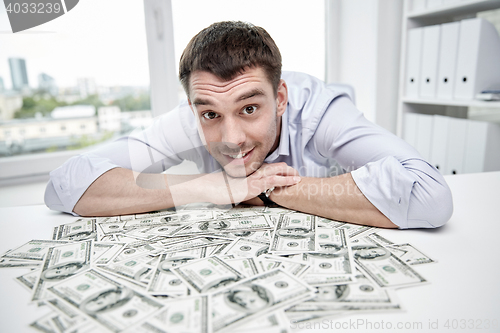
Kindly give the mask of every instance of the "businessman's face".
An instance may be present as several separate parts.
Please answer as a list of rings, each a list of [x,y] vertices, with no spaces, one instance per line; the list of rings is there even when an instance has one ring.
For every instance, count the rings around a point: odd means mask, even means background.
[[[234,177],[241,177],[249,175],[261,166],[266,156],[278,146],[281,120],[281,115],[285,112],[287,103],[287,88],[285,82],[281,80],[276,97],[272,87],[261,67],[247,69],[235,78],[225,81],[210,73],[203,71],[194,72],[191,76],[190,83],[190,104],[197,119],[200,135],[209,152],[224,168],[228,174]]]

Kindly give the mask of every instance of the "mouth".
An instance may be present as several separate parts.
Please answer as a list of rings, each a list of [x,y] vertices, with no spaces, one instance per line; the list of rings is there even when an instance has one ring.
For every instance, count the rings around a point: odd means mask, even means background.
[[[254,149],[253,147],[251,150],[244,152],[240,152],[236,154],[228,154],[222,153],[222,155],[226,157],[228,160],[228,162],[237,161],[243,161],[243,163],[247,163],[246,162],[250,157]]]

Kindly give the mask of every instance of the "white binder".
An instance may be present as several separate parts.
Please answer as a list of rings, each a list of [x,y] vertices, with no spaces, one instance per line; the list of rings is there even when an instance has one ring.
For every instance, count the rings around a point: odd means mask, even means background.
[[[484,168],[485,154],[486,149],[487,137],[488,123],[479,121],[475,121],[469,120],[467,127],[466,141],[464,163],[464,173],[473,173],[482,172]]]
[[[433,116],[424,114],[418,114],[418,119],[417,132],[416,143],[415,147],[425,160],[429,161],[431,154],[431,146],[433,131]]]
[[[496,171],[500,170],[500,127],[498,124],[481,121],[468,120],[467,129],[464,163],[464,173],[473,173],[491,171]]]
[[[463,164],[465,153],[465,147],[467,127],[467,119],[451,118],[449,119],[448,136],[447,145],[446,168],[444,174],[463,174]]]
[[[454,99],[471,100],[479,92],[495,84],[500,82],[500,39],[497,31],[494,25],[484,19],[478,18],[461,20],[455,83],[454,81]]]
[[[432,98],[436,97],[437,77],[438,72],[439,50],[441,25],[435,25],[431,26],[423,27],[422,50],[420,80],[419,96],[423,98]]]
[[[413,13],[418,12],[425,10],[426,6],[427,0],[412,0],[412,11]]]
[[[449,122],[449,117],[442,116],[438,115],[433,115],[433,132],[432,137],[431,156],[429,162],[435,167],[443,174],[445,174],[447,167],[446,161],[447,159],[448,130]]]
[[[406,62],[405,89],[405,96],[417,98],[419,94],[418,95],[420,73],[420,69],[422,49],[422,44],[423,28],[415,28],[408,31]]]
[[[427,0],[426,7],[427,9],[431,9],[439,7],[443,5],[443,0]]]
[[[441,33],[439,57],[437,83],[437,98],[450,100],[453,99],[453,85],[455,81],[455,74],[457,55],[458,43],[460,28],[460,22],[452,22],[452,23],[441,24]]]
[[[417,132],[418,118],[418,114],[412,113],[406,113],[404,119],[404,131],[403,135],[405,141],[411,145],[413,147],[417,146],[416,145]]]

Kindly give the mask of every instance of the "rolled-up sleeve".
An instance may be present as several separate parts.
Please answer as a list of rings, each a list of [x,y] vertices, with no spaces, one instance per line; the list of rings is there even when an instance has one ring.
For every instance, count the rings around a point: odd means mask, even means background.
[[[316,134],[316,143],[322,156],[334,159],[348,172],[350,171],[355,183],[364,195],[376,208],[401,229],[412,228],[433,228],[443,226],[452,215],[453,207],[451,192],[442,175],[419,155],[417,151],[403,140],[386,130],[366,120],[348,98],[342,97],[333,101],[323,118]]]
[[[192,152],[192,140],[198,140],[195,128],[186,128],[182,118],[188,117],[190,112],[186,105],[182,105],[172,111],[160,117],[148,129],[135,131],[129,135],[122,137],[111,143],[105,144],[90,151],[71,158],[61,166],[50,173],[50,179],[45,190],[45,204],[51,209],[74,214],[73,210],[75,205],[91,184],[103,174],[111,169],[119,167],[141,172],[152,173],[160,173],[172,166],[181,163],[184,157],[179,155],[186,155],[185,151]],[[173,150],[171,142],[182,143],[176,145],[180,150]],[[186,158],[194,158],[192,155]]]

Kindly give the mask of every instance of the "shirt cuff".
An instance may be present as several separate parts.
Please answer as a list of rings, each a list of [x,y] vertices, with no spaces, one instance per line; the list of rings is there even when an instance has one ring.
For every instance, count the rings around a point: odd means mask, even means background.
[[[62,211],[73,214],[74,207],[78,201],[92,183],[104,173],[119,166],[112,163],[106,158],[86,154],[73,157],[61,166],[50,173],[50,177],[55,191],[62,205]],[[60,207],[53,207],[61,211]]]
[[[369,163],[351,173],[355,183],[367,199],[383,214],[393,223],[397,225],[400,229],[404,229],[408,228],[408,211],[411,194],[415,180],[412,176],[396,158],[389,156],[374,162]]]

